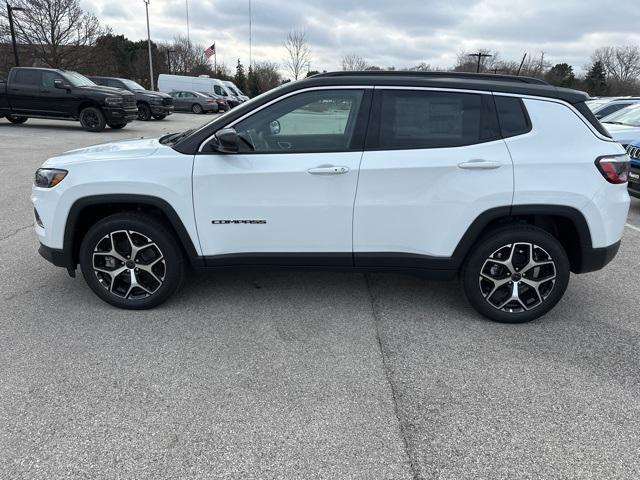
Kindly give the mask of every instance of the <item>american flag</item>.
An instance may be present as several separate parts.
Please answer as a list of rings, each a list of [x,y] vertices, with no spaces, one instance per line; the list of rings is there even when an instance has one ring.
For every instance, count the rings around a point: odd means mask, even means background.
[[[214,55],[215,55],[215,43],[212,45],[204,51],[206,57],[209,58]]]

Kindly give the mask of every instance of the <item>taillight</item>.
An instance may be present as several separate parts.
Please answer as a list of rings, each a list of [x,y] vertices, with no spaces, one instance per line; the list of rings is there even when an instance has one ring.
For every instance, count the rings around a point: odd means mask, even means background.
[[[599,171],[608,182],[614,184],[622,184],[627,182],[630,169],[630,160],[627,154],[622,155],[608,156],[598,158],[595,163]]]
[[[215,101],[214,99],[210,98],[208,99],[206,99],[206,103],[214,103]]]

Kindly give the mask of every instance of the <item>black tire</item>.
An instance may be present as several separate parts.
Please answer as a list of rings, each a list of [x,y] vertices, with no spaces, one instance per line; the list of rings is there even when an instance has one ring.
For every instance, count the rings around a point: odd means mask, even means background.
[[[140,103],[136,106],[138,106],[138,120],[143,121],[149,121],[152,117],[152,113],[150,108],[148,104],[144,103]]]
[[[181,285],[184,277],[184,257],[174,237],[163,223],[156,218],[145,214],[131,212],[114,214],[99,221],[89,229],[80,246],[79,261],[86,282],[96,295],[106,302],[119,308],[139,310],[153,308],[165,302]],[[137,253],[132,259],[132,245],[140,247]],[[107,271],[121,272],[112,277]],[[113,257],[107,252],[115,252]],[[131,284],[135,278],[136,285]]]
[[[201,114],[203,113],[203,109],[201,105],[199,104],[193,104],[191,110],[193,113],[197,114]]]
[[[6,117],[8,121],[14,124],[21,124],[26,122],[28,118],[29,117],[23,116],[10,114],[6,116]]]
[[[480,314],[494,321],[504,323],[522,323],[534,320],[546,314],[559,302],[566,290],[570,275],[570,265],[565,250],[556,238],[542,229],[527,225],[510,225],[493,230],[484,235],[474,246],[465,263],[461,274],[462,287],[469,302]],[[508,301],[516,296],[516,300]]]
[[[105,129],[106,121],[104,115],[101,110],[95,107],[85,107],[80,113],[79,117],[82,128],[87,131],[94,132],[99,132]]]
[[[112,129],[120,129],[124,128],[127,124],[127,122],[123,122],[125,123],[108,123],[108,126]]]
[[[165,114],[159,114],[157,115],[153,115],[153,118],[157,120],[162,120],[166,118],[168,116]]]

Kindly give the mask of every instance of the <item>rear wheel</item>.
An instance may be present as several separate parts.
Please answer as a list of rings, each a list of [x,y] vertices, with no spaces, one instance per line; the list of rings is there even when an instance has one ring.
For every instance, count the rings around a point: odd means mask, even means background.
[[[167,115],[165,114],[157,114],[159,115],[154,115],[153,118],[157,120],[161,120],[165,119]]]
[[[150,107],[145,103],[139,103],[138,106],[138,120],[145,121],[151,120],[152,114]]]
[[[106,121],[104,115],[100,109],[93,107],[85,107],[80,113],[79,119],[82,126],[85,130],[93,132],[98,132],[103,131],[106,125]]]
[[[193,113],[199,114],[203,113],[203,109],[201,105],[197,104],[193,104],[191,109]]]
[[[463,289],[468,300],[478,312],[494,321],[508,323],[521,323],[533,320],[547,313],[560,301],[568,285],[570,270],[568,258],[562,246],[557,239],[545,231],[536,227],[523,225],[505,227],[495,230],[482,238],[476,245],[466,261],[462,274]]]
[[[110,216],[98,222],[87,232],[80,247],[79,258],[83,275],[90,288],[104,301],[118,307],[128,309],[145,309],[152,308],[164,302],[175,292],[182,282],[184,274],[184,260],[176,241],[169,231],[154,217],[137,213],[122,213]]]
[[[15,124],[21,124],[26,122],[28,118],[29,117],[23,116],[10,114],[6,116],[7,120]]]

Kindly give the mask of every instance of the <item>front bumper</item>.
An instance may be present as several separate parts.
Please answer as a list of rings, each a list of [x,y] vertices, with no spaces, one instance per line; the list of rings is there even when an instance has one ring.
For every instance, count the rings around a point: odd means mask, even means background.
[[[137,106],[123,108],[121,107],[106,107],[102,109],[105,115],[107,122],[114,122],[131,121],[137,119],[138,111]]]
[[[174,105],[157,105],[151,104],[150,107],[153,115],[171,115],[174,111]]]
[[[70,257],[65,254],[64,250],[51,248],[41,243],[38,252],[44,259],[51,263],[55,266],[59,267],[63,267],[67,269],[67,271],[71,277],[75,277],[76,271],[75,265]]]

